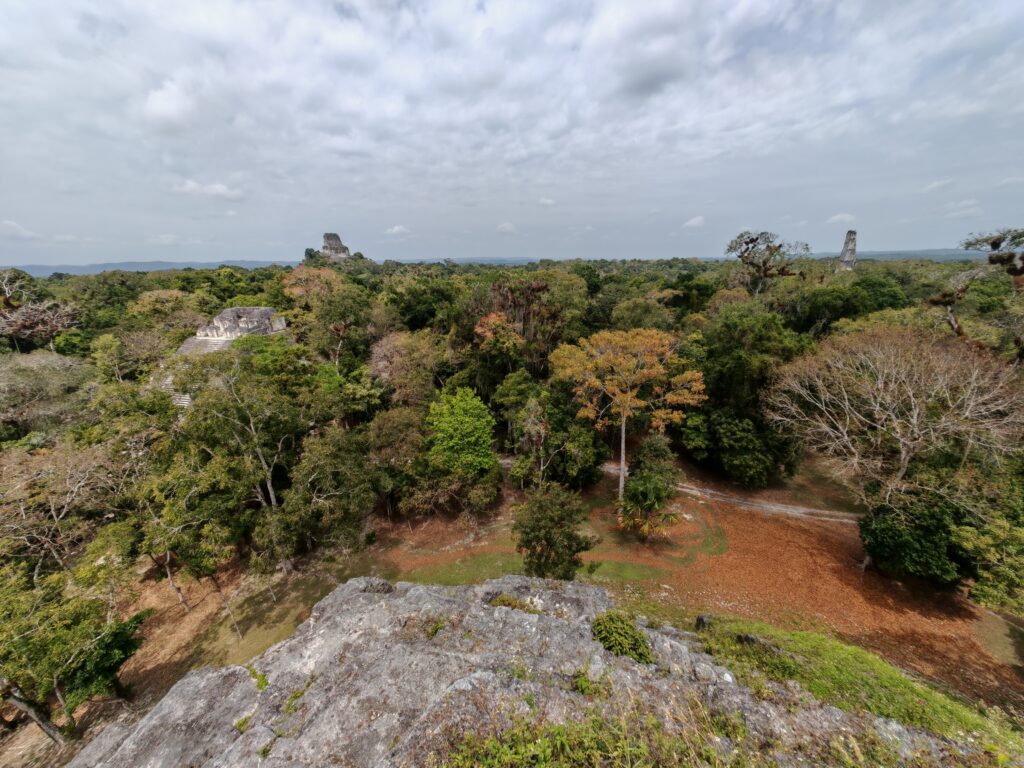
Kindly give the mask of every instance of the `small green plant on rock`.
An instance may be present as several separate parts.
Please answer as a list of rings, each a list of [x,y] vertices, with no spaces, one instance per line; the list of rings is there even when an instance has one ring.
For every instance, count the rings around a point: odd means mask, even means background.
[[[237,720],[234,725],[235,729],[244,734],[248,730],[251,725],[254,713],[251,713]]]
[[[573,679],[572,689],[579,694],[586,697],[605,698],[609,693],[610,684],[606,677],[603,677],[599,680],[595,681],[590,678],[589,665],[578,669],[575,673]]]
[[[542,612],[525,601],[513,595],[503,593],[491,599],[489,603],[492,607],[504,607],[532,614],[538,615]]]
[[[422,625],[424,635],[429,639],[435,638],[448,624],[448,617],[429,615],[424,617]]]
[[[261,692],[266,689],[269,683],[268,679],[265,674],[259,671],[250,664],[245,667],[250,676],[254,681],[256,685],[257,691]]]
[[[284,714],[294,714],[299,708],[299,703],[316,678],[316,675],[310,675],[303,686],[291,692],[283,708]]]
[[[592,635],[605,649],[614,654],[631,658],[639,663],[646,664],[654,663],[653,653],[648,638],[627,615],[619,611],[611,610],[594,618],[592,622]]]

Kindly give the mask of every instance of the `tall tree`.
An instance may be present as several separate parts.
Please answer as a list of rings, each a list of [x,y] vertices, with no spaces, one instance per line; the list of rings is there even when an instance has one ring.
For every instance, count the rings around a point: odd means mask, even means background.
[[[703,376],[699,371],[684,370],[677,355],[674,337],[669,333],[647,329],[636,329],[628,331],[601,331],[575,345],[561,345],[550,357],[555,376],[573,383],[575,395],[581,406],[579,415],[594,421],[599,430],[617,420],[620,434],[618,499],[622,502],[626,473],[626,434],[629,419],[642,415],[649,415],[652,428],[661,432],[668,424],[681,422],[684,417],[683,408],[697,406],[705,400]]]
[[[809,255],[810,249],[806,243],[796,242],[792,243],[784,242],[774,233],[764,231],[756,233],[749,231],[743,231],[726,246],[725,255],[738,258],[748,272],[750,292],[756,297],[774,278],[794,275],[793,264],[798,257]]]

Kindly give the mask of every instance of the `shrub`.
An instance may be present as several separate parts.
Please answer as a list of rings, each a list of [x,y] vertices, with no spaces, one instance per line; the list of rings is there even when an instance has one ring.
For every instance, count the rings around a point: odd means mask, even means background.
[[[549,578],[572,580],[583,563],[580,554],[592,548],[596,542],[594,538],[580,533],[577,528],[586,518],[586,510],[579,495],[555,484],[548,484],[529,494],[523,504],[517,507],[513,532],[517,537],[516,550],[523,554],[525,570],[528,575]]]
[[[607,650],[616,655],[629,657],[639,663],[646,664],[654,663],[654,658],[648,638],[627,615],[619,611],[611,610],[594,618],[592,622],[592,636]]]

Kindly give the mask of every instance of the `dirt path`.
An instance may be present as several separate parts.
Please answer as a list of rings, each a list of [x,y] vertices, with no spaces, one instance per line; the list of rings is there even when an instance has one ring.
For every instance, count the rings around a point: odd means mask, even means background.
[[[756,500],[706,487],[700,487],[685,483],[677,486],[679,491],[696,499],[705,499],[728,504],[735,507],[754,510],[769,514],[778,514],[804,518],[843,523],[855,525],[860,517],[855,513],[814,508]]]
[[[677,605],[689,612],[713,612],[761,620],[783,626],[828,631],[876,652],[901,667],[975,699],[1024,711],[1024,634],[955,593],[941,593],[926,585],[898,581],[859,566],[864,556],[855,522],[856,514],[748,499],[702,487],[680,495],[673,502],[680,518],[663,542],[641,544],[618,533],[608,500],[595,499],[589,525],[603,540],[585,559],[601,564],[590,579],[613,586],[627,584],[652,599]],[[450,579],[450,583],[479,580],[519,570],[520,564],[509,532],[510,518],[506,511],[485,527],[454,532],[448,522],[433,520],[410,531],[385,532],[380,559],[401,578],[423,581]],[[614,481],[610,477],[602,493],[610,494]]]

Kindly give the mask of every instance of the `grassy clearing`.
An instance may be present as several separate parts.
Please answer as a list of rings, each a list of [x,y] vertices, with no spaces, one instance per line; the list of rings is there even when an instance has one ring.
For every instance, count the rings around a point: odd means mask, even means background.
[[[522,573],[522,558],[514,553],[487,552],[465,557],[449,562],[434,564],[402,573],[400,578],[407,581],[454,586],[480,582],[505,575]]]
[[[655,579],[665,574],[665,571],[644,564],[614,560],[599,560],[595,569],[592,574],[584,572],[580,572],[580,578],[589,581],[617,581],[622,582],[641,581]]]
[[[1024,751],[1024,737],[999,710],[982,711],[916,680],[869,651],[847,644],[819,632],[786,630],[750,620],[716,618],[709,628],[700,633],[707,650],[756,692],[769,695],[768,681],[781,682],[794,680],[821,701],[851,712],[868,712],[949,737],[976,734],[992,752],[1016,754]],[[651,601],[627,601],[629,609],[688,630],[693,624],[685,613]]]

